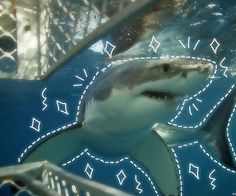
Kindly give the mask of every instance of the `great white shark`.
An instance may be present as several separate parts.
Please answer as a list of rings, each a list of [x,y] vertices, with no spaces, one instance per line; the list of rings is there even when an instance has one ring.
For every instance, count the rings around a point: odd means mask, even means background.
[[[165,123],[175,114],[176,108],[183,100],[183,99],[199,90],[207,83],[209,76],[213,71],[214,67],[210,62],[188,59],[160,59],[158,60],[139,60],[122,63],[113,66],[99,76],[88,90],[82,102],[78,124],[62,131],[56,135],[50,136],[27,155],[24,162],[47,160],[56,164],[60,164],[74,157],[87,147],[96,151],[108,154],[127,155],[142,164],[149,172],[155,184],[157,184],[160,191],[165,195],[178,195],[180,190],[179,180],[177,167],[172,154],[162,138],[151,128],[156,122]]]

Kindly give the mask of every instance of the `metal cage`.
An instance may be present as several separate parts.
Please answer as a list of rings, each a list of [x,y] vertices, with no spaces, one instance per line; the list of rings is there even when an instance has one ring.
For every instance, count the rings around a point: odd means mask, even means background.
[[[38,162],[0,168],[0,194],[9,195],[33,195],[56,196],[70,196],[74,195],[79,196],[79,195],[90,196],[90,195],[103,196],[119,195],[126,196],[131,195],[111,187],[89,180],[80,177],[72,174],[50,163],[45,161],[46,162]],[[7,191],[3,190],[10,185],[11,189]]]
[[[133,14],[138,12],[155,0],[102,0],[36,0],[32,1],[20,0],[0,0],[0,78],[26,79],[30,80],[42,78],[53,70],[58,67],[71,57],[87,47],[100,38],[110,30],[130,18]]]

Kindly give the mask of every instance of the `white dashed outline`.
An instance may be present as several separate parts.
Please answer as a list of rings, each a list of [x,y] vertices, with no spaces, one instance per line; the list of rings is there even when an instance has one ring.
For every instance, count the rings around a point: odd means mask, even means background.
[[[155,193],[156,193],[157,196],[159,196],[158,192],[155,187],[154,184],[148,174],[145,173],[142,169],[143,168],[141,168],[134,163],[134,162],[130,160],[130,163],[136,168],[144,174],[150,183],[152,187],[153,188]]]
[[[212,157],[204,148],[198,141],[195,141],[193,142],[180,145],[177,146],[178,149],[184,148],[192,146],[196,144],[200,144],[197,146],[199,146],[201,150],[206,156],[210,158],[210,160],[217,164],[218,165],[225,170],[229,171],[230,173],[234,173],[235,175],[236,171],[233,170],[228,168]],[[233,152],[234,150],[232,144],[230,145],[232,146],[231,149]],[[227,122],[230,123],[232,118],[229,118],[231,119]],[[232,114],[234,113],[232,112],[231,116],[233,116]],[[235,109],[236,111],[236,107],[235,105]],[[234,157],[235,158],[236,160],[236,157]]]
[[[149,56],[147,57],[136,57],[127,59],[117,60],[112,62],[106,67],[102,69],[103,71],[104,72],[113,65],[122,63],[127,62],[138,60],[155,60],[162,59],[160,60],[177,59],[186,59],[199,60],[208,62],[213,63],[214,67],[215,65],[214,72],[211,79],[202,90],[199,91],[193,95],[185,99],[184,100],[179,112],[178,113],[170,122],[171,123],[180,115],[186,102],[196,97],[201,93],[205,91],[211,84],[217,71],[217,66],[216,62],[209,59],[197,57],[189,56],[180,55],[182,56],[176,56],[164,55],[166,56],[154,57]],[[80,98],[79,103],[77,109],[78,111],[76,115],[76,121],[78,121],[78,117],[80,112],[80,107],[85,94],[86,94],[87,90],[94,82],[99,73],[100,72],[97,71],[91,82],[87,85]]]
[[[198,141],[192,141],[194,142],[187,143],[180,145],[177,146],[178,149],[180,149],[192,146],[196,144],[200,144],[197,146],[199,146],[201,150],[206,156],[210,158],[210,160],[214,162],[218,165],[225,170],[230,171],[228,172],[236,174],[236,171],[230,169],[221,164],[221,163],[213,158],[203,147]],[[179,161],[176,153],[174,149],[175,148],[171,148],[172,151],[174,155],[178,170],[180,183],[180,196],[184,195],[183,194],[183,180],[181,170],[179,163]],[[236,104],[233,111],[231,114],[230,118],[228,122],[227,129],[228,130],[229,125],[231,121],[232,117],[236,110]],[[231,143],[230,147],[234,153],[234,150]],[[228,135],[227,138],[229,139]],[[236,160],[236,157],[235,158]]]
[[[112,65],[121,63],[126,62],[138,60],[151,60],[166,59],[164,60],[173,59],[186,59],[201,60],[210,62],[214,64],[215,64],[215,70],[213,75],[216,73],[217,69],[217,67],[216,62],[205,58],[196,57],[186,56],[174,56],[164,55],[166,56],[156,57],[149,57],[151,56],[145,57],[137,57],[126,59],[119,60],[115,61],[112,62],[103,69],[102,72],[97,71],[90,82],[89,83],[85,88],[79,100],[77,110],[75,121],[73,122],[58,128],[52,131],[47,133],[33,141],[28,147],[26,147],[19,157],[18,156],[17,160],[19,163],[21,162],[23,158],[29,150],[43,139],[48,137],[61,131],[66,128],[68,128],[76,124],[79,120],[78,116],[79,116],[81,104],[84,97],[89,87],[92,85],[99,74],[99,73],[103,73],[112,66]],[[185,99],[185,103],[188,100],[190,100],[195,97],[203,91],[204,90],[202,90],[187,99]],[[211,79],[204,89],[205,89],[212,83],[213,79]],[[181,108],[183,108],[183,103]]]
[[[85,149],[85,150],[81,152],[81,153],[70,160],[64,163],[62,163],[62,166],[65,166],[70,164],[76,160],[77,159],[78,159],[88,151],[88,149]]]
[[[229,143],[229,145],[232,151],[234,158],[235,162],[236,160],[236,152],[235,151],[229,135],[230,130],[229,129],[231,122],[236,110],[236,105],[235,103],[234,108],[229,118],[226,129],[226,136]]]
[[[86,149],[78,155],[73,158],[70,160],[62,164],[62,166],[66,166],[70,164],[81,157],[83,155],[86,153],[88,156],[96,161],[98,161],[106,165],[111,165],[118,164],[124,161],[130,161],[128,162],[132,165],[142,173],[148,180],[157,196],[159,196],[158,192],[155,187],[153,182],[147,173],[144,171],[131,160],[130,159],[129,157],[124,157],[118,160],[114,161],[108,161],[94,155],[92,155],[89,151],[88,153],[88,149]]]
[[[234,173],[235,175],[236,171],[233,170],[228,168],[212,157],[204,148],[201,144],[199,146],[203,153],[206,155],[214,162],[218,165],[225,170],[229,171],[230,173]]]
[[[176,163],[179,176],[179,180],[180,190],[180,196],[183,196],[183,181],[182,174],[178,158],[176,153],[174,149],[172,147],[171,150],[173,152],[174,158]]]
[[[203,120],[199,122],[200,123],[194,126],[186,126],[175,124],[177,123],[168,122],[169,125],[181,128],[188,129],[197,128],[202,126],[204,122],[207,122],[205,121],[209,118],[210,114],[212,114],[214,112],[218,105],[220,105],[223,100],[227,97],[228,97],[228,96],[235,86],[236,85],[232,85],[226,94],[222,97],[221,98],[212,108],[206,115],[203,119]],[[182,113],[183,109],[183,107],[185,103],[183,103],[181,108],[177,115],[176,116],[175,118],[174,116],[175,119]]]
[[[182,148],[195,145],[196,144],[198,144],[198,141],[192,141],[194,142],[187,143],[180,145],[177,146],[177,148],[181,149]]]
[[[65,129],[77,124],[77,122],[73,122],[75,123],[71,123],[67,125],[65,125],[50,132],[47,132],[49,133],[43,135],[35,140],[26,148],[24,150],[18,158],[17,160],[19,164],[20,163],[27,152],[40,141],[45,138],[49,137],[49,136],[57,133]]]
[[[63,126],[59,128],[47,133],[33,141],[28,147],[24,149],[24,150],[18,158],[18,162],[21,162],[26,153],[41,140],[59,132],[76,124],[77,124],[79,114],[80,110],[80,106],[85,94],[90,86],[94,83],[94,81],[98,75],[99,73],[100,72],[96,72],[94,76],[90,82],[85,88],[80,98],[79,103],[77,109],[76,117],[76,121],[72,123]],[[147,60],[168,59],[189,59],[202,60],[210,62],[214,64],[215,66],[215,70],[213,76],[216,74],[217,70],[217,66],[216,62],[208,59],[196,57],[186,56],[170,56],[166,55],[168,56],[156,57],[137,57],[128,59],[118,60],[114,62],[113,62],[106,67],[104,68],[102,73],[112,66],[114,64],[131,61],[138,60]],[[204,91],[209,87],[213,80],[212,78],[209,83],[200,91],[187,99],[184,100],[177,114],[171,121],[172,122],[179,116],[182,111],[184,106],[187,101],[192,99],[199,95],[200,93]],[[182,196],[183,194],[183,184],[181,172],[178,159],[174,149],[173,148],[171,149],[174,154],[175,160],[176,161],[179,175],[180,183],[180,195]],[[199,145],[202,151],[212,160],[223,168],[232,173],[236,173],[236,172],[227,168],[217,161],[211,156],[206,152],[202,145]],[[235,152],[232,145],[228,132],[230,123],[236,108],[234,108],[234,112],[233,111],[231,115],[227,126],[227,138],[230,144],[230,146],[234,155],[235,155]],[[204,119],[204,123],[205,122],[207,117],[212,113],[216,106],[218,106],[223,100],[223,99],[227,97],[230,92],[229,91],[212,109],[207,115]],[[143,170],[130,160],[130,163],[143,173],[148,179],[150,182],[153,187],[153,183],[150,178]],[[81,156],[85,153],[87,153],[87,149],[72,159],[71,162],[69,161],[63,164],[69,164],[73,161]],[[198,143],[198,141],[196,141],[191,143],[185,144],[178,146],[178,148],[181,148],[193,145]],[[184,127],[177,125],[178,126],[184,128],[196,128],[200,126],[201,126],[199,122],[199,126],[195,127],[189,126]],[[231,91],[234,86],[234,84],[230,89],[230,91]],[[102,163],[102,159],[96,158],[97,159],[101,161]],[[106,163],[108,162],[103,160],[105,164]],[[156,190],[154,191],[158,194]],[[110,164],[113,162],[109,162]],[[114,164],[116,163],[115,161]]]

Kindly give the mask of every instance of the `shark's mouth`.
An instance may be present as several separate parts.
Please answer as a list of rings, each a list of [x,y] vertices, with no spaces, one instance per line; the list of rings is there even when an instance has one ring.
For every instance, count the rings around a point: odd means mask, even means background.
[[[150,90],[145,90],[147,91],[142,92],[142,95],[146,97],[160,101],[172,101],[176,99],[178,97],[177,94],[176,94],[169,92],[154,91]]]

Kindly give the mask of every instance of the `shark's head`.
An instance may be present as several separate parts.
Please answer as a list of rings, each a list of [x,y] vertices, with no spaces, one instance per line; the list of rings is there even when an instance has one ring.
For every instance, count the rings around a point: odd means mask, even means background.
[[[200,89],[207,81],[208,76],[212,73],[213,67],[212,63],[195,60],[179,59],[174,60],[147,60],[131,61],[114,66],[104,73],[101,76],[90,89],[87,95],[87,101],[84,114],[84,124],[91,130],[98,134],[104,133],[108,135],[124,135],[124,136],[141,133],[150,129],[155,122],[166,122],[176,113],[176,107],[180,104],[184,97],[188,96]]]

